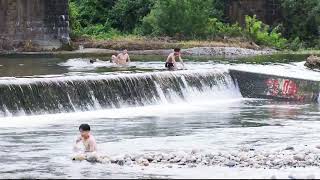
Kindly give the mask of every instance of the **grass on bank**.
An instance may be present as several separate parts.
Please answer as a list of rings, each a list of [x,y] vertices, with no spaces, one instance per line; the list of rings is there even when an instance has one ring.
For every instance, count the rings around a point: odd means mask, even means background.
[[[97,48],[117,50],[127,49],[130,50],[147,50],[168,49],[172,49],[176,47],[179,47],[184,49],[188,48],[199,47],[233,47],[253,49],[262,49],[267,47],[265,46],[259,46],[255,43],[244,38],[229,37],[224,39],[220,38],[215,40],[176,40],[169,37],[153,37],[134,35],[128,35],[124,34],[122,35],[118,35],[108,39],[102,39],[86,35],[78,37],[72,39],[73,41],[73,48],[76,49],[81,45],[87,48]]]

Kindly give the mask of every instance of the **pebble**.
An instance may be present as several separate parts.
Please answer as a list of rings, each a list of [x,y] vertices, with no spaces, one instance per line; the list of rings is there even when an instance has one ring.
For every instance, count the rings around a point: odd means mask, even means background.
[[[124,160],[119,160],[115,163],[121,166],[124,166]]]
[[[198,149],[193,149],[191,152],[191,154],[196,154],[200,152],[200,150]]]
[[[233,161],[230,161],[224,164],[225,165],[229,167],[233,167],[237,164]]]
[[[292,180],[296,179],[293,175],[289,175],[288,178],[290,179],[294,179]]]
[[[149,162],[147,161],[142,164],[145,166],[149,166]]]
[[[189,168],[193,168],[198,167],[194,164],[189,164],[188,166]]]
[[[284,149],[286,150],[294,150],[294,147],[289,146]]]
[[[147,160],[150,162],[151,162],[155,159],[150,155],[148,155],[143,158]]]
[[[316,179],[315,175],[311,175],[307,176],[306,180],[307,179]]]
[[[304,161],[305,160],[305,156],[300,154],[299,155],[295,155],[294,154],[293,159],[299,161]]]

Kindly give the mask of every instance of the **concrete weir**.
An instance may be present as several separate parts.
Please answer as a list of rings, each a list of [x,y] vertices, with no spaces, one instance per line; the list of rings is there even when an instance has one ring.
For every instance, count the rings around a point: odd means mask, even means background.
[[[15,50],[25,51],[36,50],[49,50],[55,48],[59,48],[64,44],[69,44],[69,27],[68,4],[68,0],[0,0],[0,50],[12,51]]]
[[[257,73],[235,70],[230,70],[230,74],[233,79],[235,83],[237,83],[241,92],[242,96],[250,98],[260,98],[280,100],[290,101],[311,102],[318,102],[320,89],[320,82],[316,81],[286,77]]]

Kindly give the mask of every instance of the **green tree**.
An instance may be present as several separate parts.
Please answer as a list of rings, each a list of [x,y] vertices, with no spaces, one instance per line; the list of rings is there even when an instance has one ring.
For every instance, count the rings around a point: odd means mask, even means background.
[[[281,49],[285,48],[287,41],[286,39],[282,37],[281,33],[278,32],[278,27],[276,27],[272,29],[267,25],[257,19],[256,16],[250,17],[251,16],[246,16],[245,21],[246,22],[245,27],[245,33],[248,39],[250,39],[256,42],[261,45],[273,46],[273,47]]]
[[[132,32],[133,29],[141,24],[143,17],[150,13],[150,11],[154,3],[154,0],[118,0],[113,7],[109,14],[111,22],[114,28],[116,28],[122,31],[128,32]]]
[[[212,8],[210,8],[210,17],[212,18],[216,18],[221,21],[223,21],[224,16],[225,2],[226,1],[220,0],[212,0],[212,4],[210,4],[208,5]]]
[[[293,40],[294,40],[298,37],[301,40],[306,42],[310,46],[315,46],[318,41],[319,43],[320,35],[320,0],[282,0],[283,11],[283,15],[284,19],[283,22],[284,28],[284,32],[285,36]]]
[[[173,37],[182,38],[188,38],[203,37],[205,34],[206,28],[210,15],[212,8],[207,4],[213,4],[213,0],[162,0],[157,2],[151,12],[148,16],[144,18],[142,27],[145,33],[150,34],[164,35]]]
[[[71,32],[71,36],[77,36],[81,34],[81,29],[82,29],[79,19],[80,19],[79,16],[79,10],[78,5],[74,2],[70,1],[69,4],[69,10],[70,22]]]
[[[78,19],[77,19],[80,23],[82,27],[86,27],[91,25],[94,24],[105,24],[107,20],[108,22],[109,16],[109,12],[112,8],[116,1],[117,0],[71,0],[70,2],[75,4],[78,8],[79,10]]]

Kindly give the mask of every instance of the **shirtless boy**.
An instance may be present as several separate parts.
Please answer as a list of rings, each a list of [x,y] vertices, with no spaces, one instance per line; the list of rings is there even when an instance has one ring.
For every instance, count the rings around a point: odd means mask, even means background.
[[[181,49],[179,48],[175,48],[173,53],[170,53],[168,57],[167,58],[165,65],[165,67],[169,70],[177,70],[176,58],[179,58],[179,60],[183,66],[184,68],[184,64],[183,61],[181,57],[181,52],[180,54]]]
[[[121,65],[125,65],[130,63],[130,59],[129,55],[127,51],[127,49],[124,49],[126,50],[122,50],[124,51],[116,56],[114,55],[112,55],[111,60],[114,63]]]

